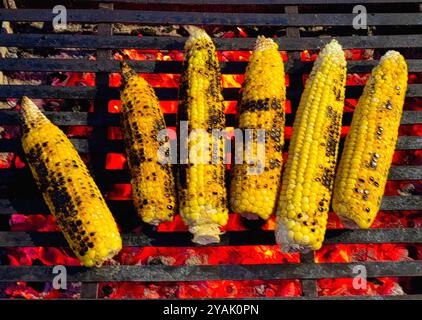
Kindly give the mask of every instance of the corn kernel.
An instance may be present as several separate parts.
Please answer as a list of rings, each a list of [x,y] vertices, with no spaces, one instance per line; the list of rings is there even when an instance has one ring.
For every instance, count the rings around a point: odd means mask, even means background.
[[[407,86],[407,67],[405,59],[398,52],[389,51],[382,57],[378,66],[374,68],[355,109],[349,134],[346,139],[336,177],[333,199],[333,209],[346,226],[352,227],[369,228],[373,222],[380,207],[380,199],[383,195],[396,143]],[[394,90],[395,85],[399,87],[398,91]],[[362,191],[367,189],[367,194]]]

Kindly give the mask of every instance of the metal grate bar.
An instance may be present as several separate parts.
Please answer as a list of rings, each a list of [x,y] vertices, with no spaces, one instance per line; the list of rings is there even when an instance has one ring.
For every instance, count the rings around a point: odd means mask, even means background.
[[[93,170],[97,177],[97,182],[100,189],[103,193],[104,181],[104,177],[102,174],[105,170],[106,159],[104,154],[92,154]],[[97,298],[98,290],[98,283],[82,283],[81,294],[81,298],[90,298],[94,299]],[[107,109],[108,102],[106,98],[98,94],[94,102],[94,114],[99,116],[108,114],[108,107]],[[105,72],[98,72],[96,75],[96,84],[100,91],[107,91],[109,82],[109,74]],[[107,129],[104,127],[95,127],[92,133],[93,138],[98,142],[107,143]],[[97,62],[102,63],[110,59],[113,51],[105,49],[97,49],[96,54]],[[97,28],[97,35],[102,36],[109,36],[113,35],[112,25],[108,24],[99,24]],[[109,4],[99,3],[97,7],[109,12],[113,11],[114,4]]]
[[[23,184],[28,186],[33,185],[33,178],[29,170],[25,169],[0,169],[0,186],[9,186],[9,190],[13,190],[16,181],[19,181],[21,185]],[[390,168],[388,180],[398,181],[407,180],[422,180],[422,166],[395,166]],[[107,185],[114,184],[130,184],[130,176],[127,170],[123,169],[124,170],[106,170],[103,174],[103,180]]]
[[[310,14],[302,13],[289,14],[259,13],[254,14],[237,12],[230,13],[222,12],[194,12],[172,11],[153,11],[86,9],[67,9],[67,21],[77,23],[117,23],[161,25],[187,24],[194,25],[249,26],[290,26],[294,27],[307,26],[351,26],[355,15],[351,13],[339,13],[335,14],[317,13]],[[0,9],[0,20],[14,22],[31,22],[35,21],[44,22],[52,22],[55,16],[51,9],[22,9],[16,10],[4,9]],[[402,13],[371,13],[367,19],[367,25],[373,26],[422,25],[422,14],[418,13],[406,13],[406,19],[403,19]]]
[[[10,199],[0,198],[0,214],[27,213],[45,213],[49,212],[42,199],[43,198],[27,196],[29,197],[14,197]],[[380,210],[384,211],[419,210],[422,206],[422,196],[409,196],[405,197],[395,196],[384,196],[383,199]],[[107,202],[112,212],[121,212],[127,214],[131,214],[133,211],[132,200],[108,200]]]
[[[301,281],[302,285],[302,295],[306,297],[311,297],[313,298],[317,297],[318,293],[317,288],[317,281],[314,279],[307,279]],[[305,254],[301,254],[301,263],[306,264],[315,264],[315,260],[314,253],[313,251],[310,252]]]
[[[419,3],[421,0],[103,0],[83,0],[91,2],[116,3],[124,3],[147,4],[173,4],[196,5],[270,5],[285,5],[292,4],[290,5],[321,4],[325,5],[332,4],[375,4],[380,3],[384,4],[389,3]]]
[[[0,46],[8,47],[45,48],[89,48],[116,49],[120,48],[133,49],[138,49],[183,50],[187,38],[181,37],[152,37],[116,36],[74,35],[38,34],[0,34]],[[335,37],[342,45],[343,49],[374,48],[418,48],[422,47],[422,35],[418,34],[411,35],[392,35]],[[331,40],[333,37],[316,38],[310,37],[296,39],[280,38],[275,40],[279,45],[280,49],[285,50],[308,50],[319,49]],[[218,50],[236,50],[247,51],[252,49],[256,38],[233,38],[229,39],[219,38],[214,38],[213,40]]]
[[[422,136],[400,136],[398,139],[396,147],[397,150],[411,150],[422,149]]]
[[[78,87],[67,87],[44,85],[0,85],[0,98],[19,98],[25,95],[36,98],[51,98],[74,99],[95,99],[98,95],[102,95],[106,99],[114,99],[118,100],[120,96],[119,88],[108,88],[106,92],[101,91],[96,87],[76,86]],[[154,88],[159,100],[173,101],[178,99],[178,88]],[[223,95],[225,100],[237,101],[239,97],[239,88],[223,88]],[[422,97],[422,84],[410,84],[405,97]],[[357,98],[361,96],[363,90],[363,86],[348,86],[346,89],[346,98]],[[287,89],[287,98],[291,100],[294,96],[298,96],[302,93],[295,88],[289,87]]]
[[[94,113],[82,112],[74,112],[60,111],[58,112],[45,112],[46,116],[57,125],[62,126],[70,126],[74,125],[83,126],[118,126],[120,123],[120,114],[105,113],[100,115]],[[401,120],[401,125],[418,124],[422,124],[422,111],[404,111]],[[7,125],[19,125],[18,116],[16,111],[5,110],[0,112],[0,123]],[[168,113],[164,115],[167,126],[174,126],[176,123],[176,113]],[[351,124],[353,113],[349,112],[344,112],[342,120],[342,125],[347,126]],[[235,114],[226,114],[226,122],[227,126],[233,126],[235,123]],[[292,126],[294,119],[293,112],[286,114],[286,126]]]
[[[391,229],[351,230],[347,229],[329,229],[327,232],[324,245],[333,244],[371,244],[394,243],[410,243],[415,244],[422,243],[422,228],[393,228]],[[133,247],[198,247],[191,240],[191,234],[187,232],[155,232],[145,231],[141,234],[127,233],[122,235],[124,246]],[[0,247],[68,247],[67,243],[61,232],[20,232],[2,231],[0,234]],[[261,230],[248,230],[246,231],[230,231],[223,234],[220,243],[211,245],[212,246],[244,246],[267,245],[275,245],[274,232]]]
[[[394,166],[390,168],[388,180],[394,180],[398,181],[403,180],[422,180],[422,166]],[[107,182],[114,184],[117,183],[129,183],[130,178],[129,174],[127,170],[109,170],[105,172]],[[14,173],[8,174],[2,174],[2,171],[0,169],[0,178],[13,179]]]
[[[354,276],[353,269],[356,265],[366,266],[368,277],[412,276],[422,276],[422,261],[408,261],[404,262],[370,262],[348,263],[304,264],[277,264],[257,265],[218,265],[196,266],[166,266],[162,265],[128,266],[104,266],[100,268],[67,267],[67,281],[93,282],[114,281],[201,281],[224,280],[248,280],[259,279],[263,280],[278,279],[311,279],[334,278],[349,278]],[[0,266],[0,282],[29,281],[47,282],[53,279],[52,267],[46,266]]]
[[[59,232],[0,232],[0,247],[32,247],[36,246],[51,247],[68,247],[67,243],[63,235]],[[191,240],[191,235],[187,232],[162,232],[158,233],[153,233],[148,235],[144,233],[138,234],[122,234],[124,246],[135,246],[148,247],[152,246],[165,247],[193,247],[197,246]],[[243,245],[274,245],[274,236],[273,232],[256,231],[244,232],[236,231],[238,232],[229,232],[223,235],[220,243],[212,246]]]
[[[23,71],[46,72],[70,71],[75,72],[111,72],[120,73],[120,62],[116,60],[101,61],[82,59],[26,59],[6,58],[0,60],[0,70],[7,71]],[[139,73],[162,73],[179,74],[182,70],[182,61],[155,61],[147,60],[139,61],[131,60],[129,64]],[[363,60],[361,61],[347,61],[348,73],[369,73],[379,62],[379,60]],[[312,62],[294,61],[289,60],[285,62],[285,72],[290,74],[294,73],[305,74],[311,71],[313,64]],[[220,66],[222,74],[244,74],[248,62],[220,62]],[[422,72],[422,59],[407,59],[408,69],[409,73],[418,72]]]
[[[122,140],[109,140],[101,141],[89,139],[80,139],[72,138],[71,141],[74,145],[78,152],[83,153],[104,153],[108,152],[117,153],[124,153],[124,148]],[[422,137],[418,136],[400,136],[397,141],[396,150],[415,150],[422,149]],[[0,152],[12,152],[20,150],[20,141],[16,139],[0,139]],[[287,138],[285,141],[285,147],[287,151],[290,142]],[[341,142],[343,142],[345,138],[341,138]],[[413,173],[409,172],[406,174],[410,175]],[[109,175],[113,175],[112,173],[108,173]],[[230,125],[230,122],[227,124]]]
[[[96,283],[86,282],[82,284],[81,291],[81,298],[84,299],[97,299],[98,297],[98,283]]]

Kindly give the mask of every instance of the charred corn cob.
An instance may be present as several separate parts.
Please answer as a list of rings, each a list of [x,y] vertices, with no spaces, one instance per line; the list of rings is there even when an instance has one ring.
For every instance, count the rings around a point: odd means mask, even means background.
[[[333,209],[347,227],[354,227],[367,228],[371,226],[379,209],[384,191],[397,139],[407,85],[407,65],[402,55],[394,51],[389,51],[381,58],[380,63],[373,71],[371,76],[368,80],[363,93],[355,109],[350,130],[346,140],[336,177],[333,199]]]
[[[285,79],[283,62],[278,50],[278,45],[271,40],[264,37],[258,37],[254,52],[251,57],[246,71],[239,111],[239,129],[264,129],[266,134],[265,143],[265,162],[263,171],[257,168],[258,162],[251,165],[246,162],[234,165],[234,175],[231,183],[230,196],[231,207],[235,211],[249,218],[255,218],[260,217],[267,220],[274,211],[279,188],[282,164],[282,150],[284,142],[284,111],[286,90],[285,89]],[[250,173],[251,167],[256,167],[255,174]]]
[[[122,126],[124,137],[129,168],[131,176],[132,193],[136,210],[144,222],[156,225],[163,221],[172,221],[176,208],[175,180],[173,176],[171,164],[167,160],[169,152],[169,140],[159,141],[159,132],[166,129],[164,118],[157,98],[152,87],[148,84],[146,80],[136,74],[127,64],[122,62],[122,71],[124,86],[121,95],[122,106],[121,111]]]
[[[204,244],[219,242],[220,226],[227,224],[228,216],[225,183],[225,166],[223,162],[223,142],[220,138],[216,144],[217,148],[212,147],[212,131],[225,129],[225,116],[221,86],[219,64],[213,42],[203,29],[192,27],[190,31],[191,35],[185,44],[185,70],[182,76],[182,82],[180,91],[179,120],[188,121],[189,135],[188,143],[189,163],[182,166],[179,174],[180,188],[180,211],[183,219],[193,236],[193,242]],[[217,161],[212,161],[214,157],[218,157]],[[181,138],[180,127],[179,121],[179,135]]]
[[[22,127],[22,144],[28,162],[37,184],[50,210],[55,217],[65,237],[75,254],[86,267],[98,266],[112,257],[121,250],[122,243],[117,226],[98,188],[89,173],[87,168],[72,144],[61,130],[49,121],[29,98],[23,96],[20,115]]]
[[[334,39],[321,51],[315,63],[302,95],[295,119],[285,170],[282,180],[282,187],[277,212],[276,237],[278,243],[282,244],[283,251],[291,252],[298,251],[305,252],[311,249],[316,250],[321,247],[324,237],[330,201],[340,135],[345,90],[346,68],[346,63],[341,46]]]

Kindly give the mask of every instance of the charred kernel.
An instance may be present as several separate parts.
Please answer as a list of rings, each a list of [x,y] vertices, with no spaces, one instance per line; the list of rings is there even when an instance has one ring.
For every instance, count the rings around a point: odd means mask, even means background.
[[[30,99],[23,97],[20,111],[21,115],[20,120],[30,129],[22,136],[22,143],[25,153],[30,155],[28,161],[37,183],[51,212],[65,235],[70,247],[83,264],[85,260],[81,258],[86,252],[81,232],[90,221],[102,221],[95,227],[100,228],[102,237],[101,242],[106,252],[102,253],[92,252],[95,257],[92,264],[85,264],[89,266],[95,264],[100,265],[113,254],[120,250],[121,244],[117,227],[110,212],[103,201],[94,201],[76,196],[77,188],[66,181],[71,178],[80,181],[81,186],[95,185],[87,170],[85,165],[72,144],[61,130],[51,123],[40,111]],[[78,206],[84,201],[96,208],[94,212]],[[65,165],[71,163],[81,168],[77,170],[68,170]],[[109,235],[116,237],[116,241],[109,241]],[[47,157],[52,161],[43,161]],[[95,191],[100,194],[97,187]],[[47,144],[51,146],[46,148]],[[34,145],[36,150],[34,153]]]
[[[124,81],[124,85],[121,93],[122,107],[121,111],[122,129],[129,169],[131,176],[132,193],[135,207],[139,216],[147,223],[157,223],[172,220],[176,198],[175,182],[170,164],[163,164],[159,162],[169,156],[168,147],[162,152],[155,152],[167,144],[168,136],[158,141],[158,134],[160,130],[165,129],[164,117],[157,98],[153,89],[143,77],[137,75],[124,61],[121,68]],[[173,209],[168,209],[166,205],[171,205]],[[165,198],[164,194],[172,194]],[[157,206],[147,206],[151,203]]]

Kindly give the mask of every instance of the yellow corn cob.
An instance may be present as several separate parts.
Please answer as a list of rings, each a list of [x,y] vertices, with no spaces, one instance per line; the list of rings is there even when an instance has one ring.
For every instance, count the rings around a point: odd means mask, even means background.
[[[34,177],[50,210],[55,217],[71,248],[83,264],[88,267],[101,265],[105,261],[111,258],[121,250],[122,243],[117,226],[98,188],[90,175],[86,166],[71,143],[63,132],[49,121],[29,98],[23,96],[20,116],[23,132],[22,143],[25,154]]]
[[[225,129],[225,116],[221,86],[219,64],[213,42],[204,30],[193,27],[189,30],[191,34],[185,46],[186,58],[180,93],[179,120],[188,120],[189,132],[188,148],[189,152],[189,164],[182,166],[180,173],[180,209],[183,220],[189,227],[190,232],[194,235],[193,242],[201,244],[220,242],[220,226],[227,224],[228,216],[225,183],[225,166],[222,161],[223,147],[223,141],[219,140],[218,147],[220,154],[218,163],[212,163],[212,129]],[[208,152],[196,152],[202,147],[208,148]]]
[[[397,139],[407,85],[407,65],[402,55],[394,51],[389,51],[382,57],[379,65],[372,72],[372,76],[368,79],[363,93],[355,109],[349,134],[346,139],[336,178],[333,199],[333,209],[347,227],[369,228],[373,222],[379,209],[384,191]]]
[[[338,42],[333,40],[321,51],[315,63],[309,78],[306,83],[296,115],[284,174],[282,180],[282,187],[277,212],[276,237],[278,243],[282,244],[283,251],[292,252],[298,251],[305,252],[311,249],[316,250],[321,247],[324,237],[330,201],[340,135],[344,99],[346,72],[346,63],[342,49]]]
[[[283,61],[278,51],[278,45],[271,40],[264,37],[258,37],[254,52],[251,57],[246,71],[240,106],[239,129],[262,129],[266,130],[265,157],[265,164],[264,171],[259,174],[252,174],[247,170],[253,167],[257,167],[257,164],[251,165],[245,162],[234,166],[234,175],[231,183],[230,196],[231,206],[233,210],[249,218],[255,218],[260,217],[267,220],[274,211],[280,183],[282,163],[282,150],[284,143],[284,113],[286,89]]]
[[[163,114],[160,108],[159,102],[152,87],[148,84],[146,80],[136,74],[127,64],[122,62],[122,71],[124,86],[121,95],[122,106],[121,111],[122,126],[124,137],[129,168],[131,176],[132,193],[136,210],[144,222],[156,225],[163,221],[172,221],[176,208],[176,202],[175,183],[170,162],[165,164],[166,152],[170,152],[168,139],[164,141],[158,141],[159,131],[166,128]]]

